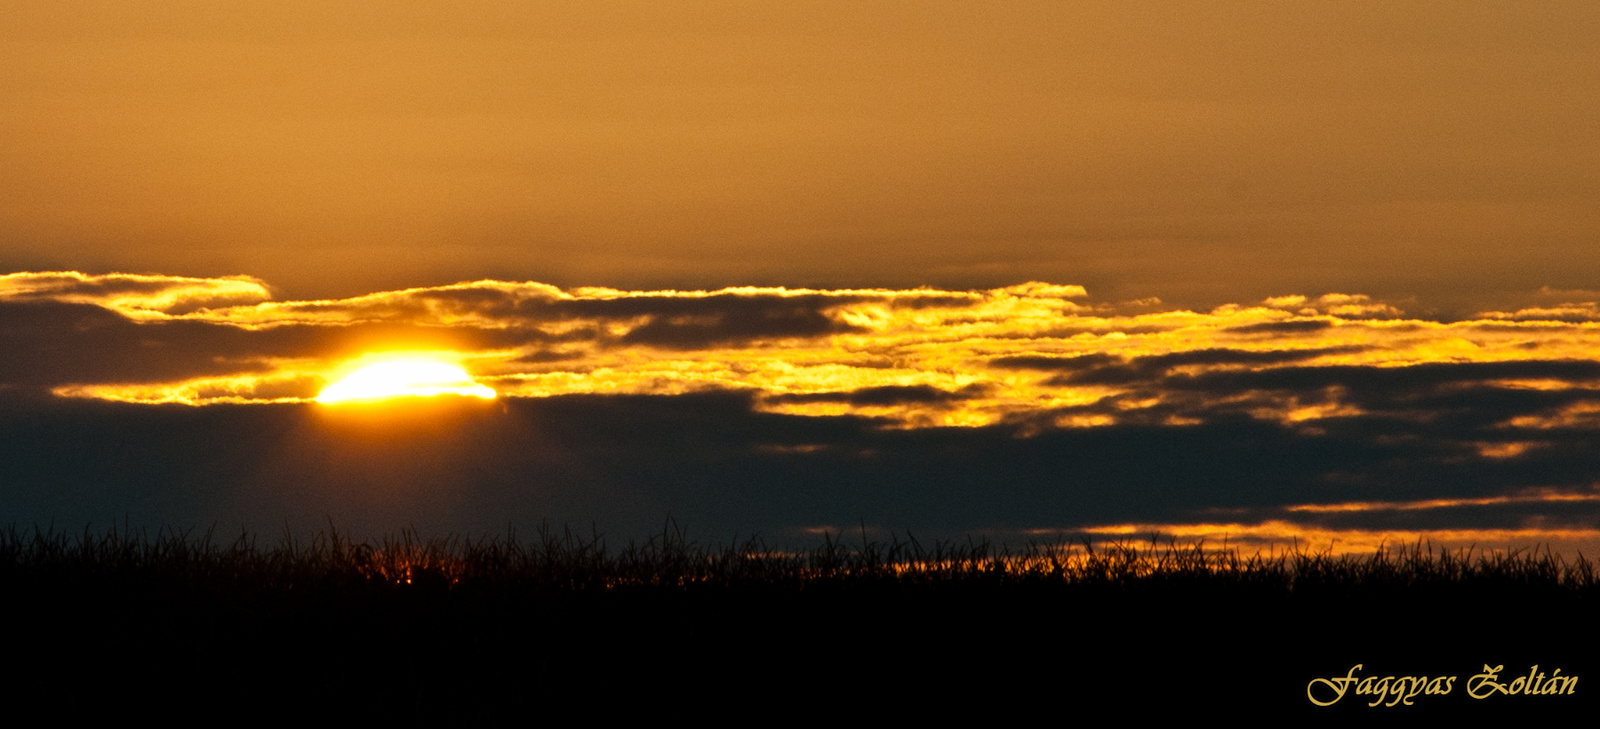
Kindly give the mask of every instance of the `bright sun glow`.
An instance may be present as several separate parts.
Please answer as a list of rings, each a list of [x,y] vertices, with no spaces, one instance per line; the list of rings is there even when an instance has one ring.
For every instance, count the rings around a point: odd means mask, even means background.
[[[496,396],[495,390],[475,382],[460,366],[437,360],[419,357],[407,357],[385,360],[359,368],[323,390],[315,400],[322,403],[333,403],[419,396],[458,395],[492,399]]]

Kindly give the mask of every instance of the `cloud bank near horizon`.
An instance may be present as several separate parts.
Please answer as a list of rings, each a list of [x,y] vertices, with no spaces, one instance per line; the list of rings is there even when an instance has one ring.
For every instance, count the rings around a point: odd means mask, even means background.
[[[561,422],[611,417],[612,425],[555,437],[572,460],[559,468],[505,455],[527,446],[490,426],[470,445],[484,483],[532,468],[558,471],[636,446],[639,470],[590,478],[648,522],[653,508],[700,515],[714,524],[846,525],[870,515],[875,524],[952,531],[980,528],[1016,534],[1071,530],[1110,535],[1160,533],[1248,542],[1343,535],[1345,541],[1451,536],[1450,541],[1600,544],[1593,447],[1600,420],[1599,309],[1580,292],[1539,292],[1526,307],[1447,322],[1409,316],[1395,305],[1357,294],[1291,295],[1199,312],[1165,307],[1157,300],[1098,302],[1079,286],[1031,283],[989,290],[729,288],[711,291],[628,291],[487,280],[315,301],[280,301],[257,279],[43,272],[0,275],[0,389],[16,412],[116,412],[122,420],[225,420],[241,442],[288,407],[301,414],[337,368],[360,355],[395,350],[450,350],[520,418],[584,405],[600,414],[562,414]],[[696,446],[651,447],[672,421],[700,436]],[[14,448],[36,479],[59,480],[48,460]],[[265,471],[317,481],[302,463]],[[183,442],[148,444],[180,462]],[[654,469],[664,494],[636,483]],[[439,464],[416,462],[416,468],[449,481]],[[582,494],[561,496],[577,515]]]

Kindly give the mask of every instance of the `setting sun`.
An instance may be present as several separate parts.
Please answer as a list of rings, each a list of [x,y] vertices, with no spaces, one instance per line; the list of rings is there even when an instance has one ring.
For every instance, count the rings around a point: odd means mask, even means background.
[[[493,389],[475,382],[467,372],[457,365],[435,359],[420,357],[406,357],[385,360],[361,367],[324,389],[315,399],[321,403],[334,403],[408,397],[447,395],[458,395],[492,399],[497,395]]]

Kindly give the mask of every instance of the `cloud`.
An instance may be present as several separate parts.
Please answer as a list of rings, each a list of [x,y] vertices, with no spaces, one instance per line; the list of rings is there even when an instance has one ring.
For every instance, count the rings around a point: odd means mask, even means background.
[[[894,427],[969,427],[1027,420],[1035,428],[1160,422],[1176,425],[1239,415],[1310,426],[1327,419],[1440,407],[1447,392],[1480,394],[1518,388],[1588,390],[1599,377],[1586,324],[1483,319],[1447,322],[1400,318],[1398,309],[1361,295],[1282,296],[1253,307],[1229,305],[1204,312],[1095,304],[1081,287],[1036,283],[979,291],[743,287],[706,291],[627,291],[494,281],[380,292],[341,300],[263,301],[267,289],[252,279],[38,273],[8,275],[0,300],[10,313],[0,331],[9,358],[0,363],[0,377],[8,387],[135,402],[279,402],[308,400],[342,362],[375,350],[451,350],[483,382],[514,398],[570,394],[672,394],[721,390],[759,393],[759,407],[788,414],[860,415]],[[1542,412],[1496,412],[1499,423]]]
[[[1246,371],[1315,359],[1328,355],[1353,354],[1361,351],[1360,347],[1333,347],[1333,348],[1269,351],[1218,348],[1200,349],[1154,355],[1136,356],[1126,359],[1094,354],[1055,359],[1038,357],[1000,358],[992,363],[998,367],[1046,370],[1063,369],[1065,373],[1051,378],[1048,382],[1059,385],[1082,384],[1122,385],[1159,379],[1176,370],[1196,367],[1207,370],[1243,365]]]
[[[1484,318],[1448,322],[1398,316],[1389,306],[1358,296],[1289,297],[1204,311],[1100,304],[1077,287],[1034,284],[978,291],[749,288],[691,291],[564,290],[538,283],[482,281],[315,301],[258,300],[265,287],[243,280],[20,273],[0,297],[0,394],[16,407],[65,419],[55,437],[135,445],[72,455],[62,475],[51,472],[52,446],[18,423],[11,457],[48,483],[106,480],[160,492],[199,477],[178,467],[188,461],[221,482],[250,470],[351,493],[372,488],[370,473],[430,479],[537,512],[599,517],[575,491],[552,501],[496,484],[541,472],[599,489],[629,514],[681,513],[718,525],[880,522],[949,532],[972,528],[1115,530],[1126,524],[1233,525],[1262,538],[1289,527],[1355,539],[1434,528],[1567,538],[1600,525],[1585,492],[1594,479],[1600,387],[1592,323]],[[479,381],[498,390],[500,415],[458,418],[462,432],[414,454],[353,446],[334,411],[310,403],[338,368],[360,355],[389,350],[448,350]],[[217,471],[196,455],[237,450],[155,438],[145,428],[272,447]],[[1426,508],[1344,508],[1350,504],[1431,504]],[[89,424],[102,417],[135,430],[111,432]],[[124,447],[143,453],[132,467]]]
[[[1539,322],[1543,321],[1572,323],[1589,322],[1600,322],[1600,307],[1594,300],[1585,302],[1564,302],[1552,306],[1522,308],[1512,312],[1496,311],[1478,313],[1479,318],[1523,322]]]
[[[654,534],[667,514],[709,539],[756,531],[780,540],[815,524],[866,525],[935,539],[966,535],[1093,534],[1141,538],[1158,526],[1161,533],[1220,538],[1229,524],[1234,544],[1332,538],[1354,546],[1439,530],[1485,538],[1576,540],[1600,528],[1592,438],[1575,438],[1512,459],[1480,459],[1471,448],[1424,428],[1397,439],[1387,430],[1332,429],[1317,435],[1246,416],[1172,428],[1159,424],[1047,429],[1019,438],[1020,424],[886,429],[876,418],[847,414],[827,418],[766,411],[749,392],[723,391],[673,395],[569,395],[478,403],[448,402],[380,413],[332,410],[299,403],[200,407],[152,406],[87,400],[17,403],[0,399],[1,512],[14,519],[101,524],[127,514],[135,524],[207,524],[275,533],[287,523],[304,532],[333,522],[362,536],[410,524],[426,532],[503,533],[508,524],[530,529],[542,521],[596,526],[618,540]],[[923,391],[915,400],[941,399]]]
[[[792,403],[841,402],[857,405],[893,406],[907,404],[925,404],[954,402],[986,394],[987,387],[972,385],[957,391],[948,391],[924,385],[912,386],[894,386],[870,387],[844,392],[830,392],[775,395],[766,399],[770,402]]]
[[[1400,317],[1403,312],[1390,304],[1374,301],[1367,295],[1330,293],[1313,298],[1300,295],[1294,295],[1270,298],[1263,301],[1264,306],[1290,311],[1302,316],[1314,316],[1323,315],[1356,319]]]
[[[90,303],[105,307],[133,319],[155,319],[165,315],[186,313],[200,308],[221,305],[234,305],[270,299],[270,292],[262,281],[246,276],[203,278],[132,274],[89,275],[76,272],[41,272],[0,275],[0,301],[50,301],[66,303]]]
[[[540,412],[561,426],[537,437],[571,456],[571,479],[654,492],[637,482],[666,477],[686,490],[711,467],[732,507],[704,504],[681,494],[639,504],[689,504],[716,524],[763,511],[749,499],[784,501],[781,523],[828,523],[876,515],[945,530],[989,522],[1012,528],[1105,528],[1140,520],[1206,525],[1217,508],[1235,508],[1239,524],[1297,524],[1307,529],[1411,529],[1421,523],[1514,531],[1541,514],[1548,529],[1580,529],[1593,522],[1587,502],[1489,500],[1541,487],[1570,494],[1592,482],[1600,406],[1600,367],[1587,321],[1404,318],[1361,296],[1288,297],[1203,311],[1098,304],[1075,286],[1027,285],[977,291],[745,288],[710,291],[620,291],[483,280],[320,301],[257,301],[265,289],[251,281],[31,273],[13,276],[0,302],[0,395],[44,412],[95,412],[91,404],[118,400],[120,420],[167,419],[154,404],[190,404],[202,421],[261,408],[266,422],[324,412],[309,402],[347,360],[383,350],[448,350],[512,412]],[[486,430],[477,451],[484,480],[513,477],[507,468],[555,468],[506,456],[527,446]],[[1459,504],[1427,510],[1328,510],[1328,505],[1444,500]],[[738,483],[774,483],[816,491],[818,508],[800,508],[788,491],[740,492]],[[316,480],[302,456],[284,477]],[[181,460],[182,443],[152,445],[169,457]],[[271,441],[260,433],[236,433],[243,442]]]

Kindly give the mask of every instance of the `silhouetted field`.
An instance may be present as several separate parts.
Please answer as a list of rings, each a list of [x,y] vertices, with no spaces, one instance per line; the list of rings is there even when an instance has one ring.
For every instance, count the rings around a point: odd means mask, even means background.
[[[1600,569],[1546,553],[1445,553],[1414,546],[1355,558],[1307,552],[1251,556],[1190,546],[1051,544],[1008,550],[984,543],[828,542],[814,549],[786,553],[759,544],[707,547],[670,530],[650,542],[617,548],[564,531],[486,540],[400,538],[357,544],[334,533],[264,548],[248,537],[227,544],[194,535],[60,534],[13,530],[0,536],[0,591],[9,628],[6,685],[18,698],[75,713],[98,707],[120,717],[203,705],[289,716],[306,709],[372,716],[548,717],[562,708],[603,713],[671,704],[705,717],[735,711],[757,720],[864,705],[891,715],[936,715],[961,708],[1006,718],[1033,707],[1073,714],[1106,705],[1124,716],[1167,712],[1301,717],[1554,715],[1593,710],[1600,683],[1596,614]],[[1306,695],[1311,681],[1352,676],[1434,690],[1356,695],[1319,708]],[[1561,694],[1468,696],[1467,683],[1486,666],[1503,665],[1499,684],[1527,674]],[[1577,683],[1548,683],[1555,668]]]

